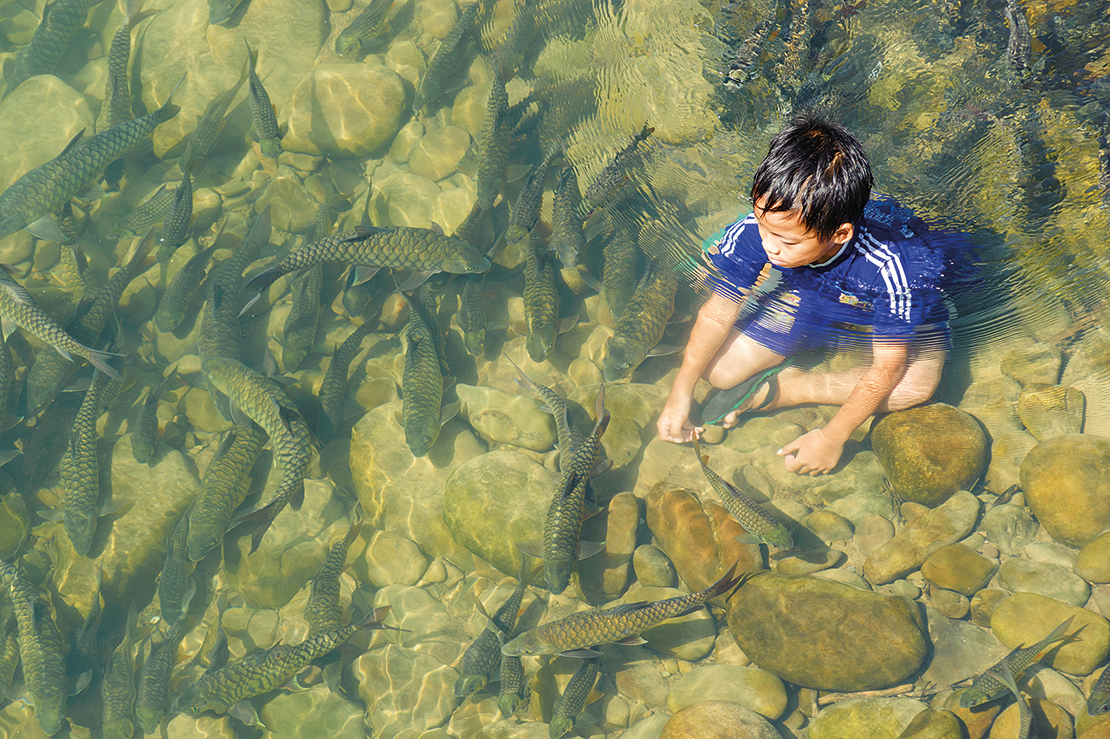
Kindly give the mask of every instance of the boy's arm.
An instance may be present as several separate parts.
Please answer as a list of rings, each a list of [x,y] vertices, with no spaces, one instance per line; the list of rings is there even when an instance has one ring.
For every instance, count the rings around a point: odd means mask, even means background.
[[[861,377],[846,401],[825,427],[807,433],[777,451],[786,458],[786,468],[792,472],[815,475],[831,471],[838,462],[845,444],[855,430],[875,412],[901,379],[907,367],[909,343],[889,340],[873,341],[873,362]]]
[[[694,428],[689,422],[689,413],[696,384],[730,333],[741,309],[742,302],[714,292],[710,296],[699,312],[684,353],[682,364],[673,383],[671,392],[657,423],[660,439],[678,443],[690,441]]]

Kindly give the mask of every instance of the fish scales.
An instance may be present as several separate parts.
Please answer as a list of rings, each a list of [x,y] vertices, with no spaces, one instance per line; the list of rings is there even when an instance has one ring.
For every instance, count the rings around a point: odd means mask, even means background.
[[[378,324],[378,320],[368,320],[356,327],[334,351],[326,372],[321,382],[319,396],[323,414],[318,421],[318,435],[324,444],[330,443],[334,438],[339,423],[343,400],[346,395],[350,365],[360,349],[364,339]]]
[[[155,193],[129,213],[115,229],[115,235],[121,237],[134,237],[144,233],[163,221],[174,203],[175,191],[169,189],[166,185],[162,185]]]
[[[7,78],[7,93],[11,92],[24,81],[36,75],[53,73],[77,32],[84,26],[89,9],[100,0],[57,0],[43,9],[43,16],[30,42],[19,50],[14,57],[11,71]]]
[[[160,123],[176,115],[178,108],[167,101],[162,107],[151,113],[115,126],[79,143],[73,143],[55,158],[25,173],[0,195],[0,237],[16,232],[46,215],[55,213],[76,194],[94,180],[107,165],[149,136]]]
[[[674,310],[677,281],[672,270],[663,265],[655,264],[649,268],[641,280],[616,324],[614,333],[607,342],[607,352],[603,364],[603,372],[606,382],[613,382],[631,376],[633,372],[659,342]]]
[[[138,12],[138,7],[133,8],[129,2],[124,22],[113,36],[109,48],[107,63],[108,70],[103,101],[96,122],[96,131],[102,131],[132,119],[132,97],[129,84],[128,69],[131,47],[131,33],[136,25],[157,11]]]
[[[489,268],[489,261],[473,247],[460,239],[441,235],[430,229],[406,227],[376,228],[360,228],[353,231],[342,232],[322,239],[289,253],[274,266],[255,276],[247,284],[248,290],[263,290],[283,275],[301,271],[316,264],[328,262],[339,262],[361,266],[416,270],[439,270],[456,273],[480,272]]]
[[[205,157],[215,143],[222,129],[226,114],[241,88],[247,81],[249,73],[249,60],[244,60],[240,76],[234,85],[214,98],[209,104],[190,137],[189,160]],[[183,167],[188,168],[192,166],[193,161],[184,161]]]
[[[113,651],[109,659],[101,685],[102,723],[102,735],[104,739],[131,739],[135,731],[134,710],[136,693],[134,664],[132,654],[132,640],[135,627],[135,613],[133,605],[123,640]]]
[[[1006,685],[990,673],[1003,667],[1003,663],[1015,680],[1020,679],[1026,669],[1039,660],[1047,650],[1057,643],[1075,637],[1065,634],[1073,619],[1069,617],[1043,639],[1029,647],[1014,649],[1000,662],[974,679],[971,686],[960,695],[960,705],[967,708],[983,704],[1004,694],[1007,690]]]
[[[291,308],[283,328],[282,349],[282,362],[285,372],[291,372],[299,366],[314,345],[321,310],[320,296],[323,285],[323,264],[316,264],[308,269],[292,286]]]
[[[625,604],[608,609],[577,612],[563,618],[540,625],[525,632],[505,645],[502,653],[515,656],[528,655],[556,654],[620,641],[638,634],[665,620],[693,611],[703,606],[714,597],[729,592],[746,576],[735,576],[736,564],[720,580],[704,590],[661,600]]]
[[[531,380],[520,368],[516,367],[518,376],[517,383],[523,387],[532,391],[543,403],[541,409],[553,415],[557,431],[557,441],[561,455],[568,463],[571,459],[574,451],[585,441],[584,435],[575,431],[570,425],[566,402],[560,395],[550,388]]]
[[[524,686],[524,675],[522,662],[519,657],[502,654],[499,669],[500,684],[499,703],[499,709],[502,716],[508,718],[515,715],[522,702],[521,692]]]
[[[425,456],[439,436],[443,387],[443,377],[441,373],[441,359],[436,350],[431,327],[417,300],[409,299],[410,310],[409,321],[405,331],[407,345],[402,378],[402,421],[406,442],[415,457]]]
[[[148,388],[147,394],[136,418],[135,427],[131,436],[133,456],[135,460],[141,464],[146,464],[153,456],[156,444],[157,430],[158,426],[157,413],[159,402],[159,388]]]
[[[277,121],[274,107],[266,90],[256,73],[257,51],[252,51],[248,44],[247,49],[249,62],[248,77],[249,100],[253,126],[263,155],[270,158],[276,158],[282,150],[280,142],[280,131]]]
[[[143,663],[135,700],[135,715],[145,735],[156,731],[164,716],[168,703],[169,688],[173,669],[176,663],[180,643],[190,628],[188,619],[182,618],[171,625],[161,642],[152,648],[150,655]]]
[[[488,101],[485,122],[478,140],[477,201],[481,210],[489,210],[500,192],[504,179],[509,153],[509,135],[507,118],[508,108],[508,99],[504,82],[499,70],[495,69],[493,73],[493,83]]]
[[[187,571],[187,549],[189,517],[187,511],[177,522],[167,544],[167,552],[163,567],[159,576],[157,589],[162,619],[171,624],[183,619],[186,614],[194,587]]]
[[[590,184],[582,197],[579,214],[584,218],[597,210],[614,203],[622,193],[629,180],[627,170],[639,162],[642,152],[639,145],[653,133],[655,129],[645,124],[640,133],[633,137],[632,141],[618,152],[614,157],[598,174]]]
[[[223,357],[240,361],[245,358],[242,346],[242,332],[239,321],[239,298],[243,285],[243,272],[255,258],[258,250],[268,243],[271,232],[270,212],[268,207],[256,219],[249,233],[237,246],[230,257],[217,265],[211,270],[208,295],[202,310],[198,343],[202,364],[213,357]]]
[[[19,664],[19,644],[17,634],[17,628],[14,615],[9,615],[0,628],[0,694],[6,694],[12,683],[17,668]]]
[[[538,219],[550,158],[546,158],[532,170],[513,205],[510,215],[510,222],[505,234],[505,245],[511,245],[519,242],[525,238],[535,225]]]
[[[767,544],[782,549],[791,549],[793,545],[792,538],[784,525],[775,518],[754,500],[725,480],[708,466],[707,457],[702,455],[699,439],[695,433],[693,442],[695,451],[705,476],[730,514],[739,522],[748,533],[754,535]]]
[[[212,255],[219,246],[215,244],[194,255],[175,275],[160,298],[154,322],[160,331],[168,333],[176,330],[184,320],[190,306],[206,274],[206,268]]]
[[[553,350],[558,330],[559,296],[554,267],[548,254],[538,243],[535,234],[528,234],[527,258],[524,274],[523,301],[528,334],[526,341],[526,348],[532,361],[539,363],[545,361]]]
[[[337,36],[335,44],[336,53],[342,56],[352,53],[357,53],[363,43],[384,32],[385,18],[392,6],[394,0],[371,0],[355,18],[350,25]]]
[[[189,525],[187,541],[187,555],[192,562],[199,562],[206,552],[217,544],[224,534],[234,512],[246,498],[251,485],[251,472],[259,456],[266,439],[265,433],[258,427],[237,426],[226,433],[217,451],[205,471],[201,484],[201,490],[189,513]]]
[[[579,213],[581,198],[576,172],[572,166],[565,166],[559,176],[554,195],[552,222],[552,234],[550,238],[551,249],[557,254],[564,267],[572,268],[577,265],[581,254],[585,251],[586,245],[583,229],[583,223]]]
[[[186,166],[181,182],[174,192],[174,198],[172,206],[166,216],[163,224],[157,258],[160,264],[168,263],[176,250],[188,239],[193,213],[193,195],[191,175]]]
[[[1032,42],[1027,16],[1017,0],[1005,0],[1004,12],[1009,28],[1009,35],[1007,47],[1007,57],[1010,68],[1015,72],[1023,72],[1028,69]]]
[[[351,524],[343,539],[332,546],[327,557],[312,582],[310,593],[303,615],[308,625],[308,638],[337,629],[341,627],[342,610],[340,603],[340,577],[346,566],[347,557],[350,547],[360,534],[362,526],[362,520],[357,520]]]
[[[445,92],[448,82],[461,68],[465,68],[463,57],[467,46],[465,42],[470,32],[474,30],[481,2],[474,1],[464,8],[457,22],[443,39],[433,56],[429,59],[426,69],[421,79],[414,106],[417,111],[437,101]]]
[[[98,439],[96,423],[104,406],[110,403],[118,389],[119,383],[104,377],[97,371],[85,395],[74,422],[67,451],[60,465],[60,478],[66,493],[63,503],[63,518],[65,530],[78,554],[84,556],[90,551],[97,522],[100,487],[99,460],[97,451]]]
[[[465,275],[461,277],[462,283],[460,295],[460,307],[457,316],[457,321],[463,333],[464,345],[470,355],[477,357],[484,353],[484,346],[486,326],[486,320],[484,312],[484,299],[485,273],[477,275]]]
[[[45,605],[36,601],[37,596],[32,587],[21,577],[13,564],[0,559],[0,581],[8,591],[17,623],[20,658],[24,678],[38,724],[45,734],[54,735],[65,725],[66,705],[65,668],[56,628]]]
[[[572,676],[562,694],[556,703],[553,712],[549,735],[556,738],[568,733],[572,730],[574,722],[585,706],[586,701],[597,679],[599,670],[597,659],[592,658],[583,660]]]
[[[1089,715],[1094,716],[1101,715],[1110,710],[1110,667],[1106,667],[1103,671],[1098,679],[1092,687],[1087,703],[1087,708]]]
[[[522,555],[521,567],[518,576],[518,585],[490,619],[490,622],[467,648],[464,652],[459,670],[460,676],[456,681],[454,690],[457,697],[464,697],[484,687],[501,665],[502,659],[501,648],[507,638],[515,627],[523,597],[528,585],[532,562],[528,555]]]
[[[641,278],[641,251],[624,226],[611,222],[611,232],[603,248],[602,293],[610,313],[614,320],[618,320],[623,314]]]
[[[75,308],[85,302],[94,291],[96,287],[88,276],[85,263],[79,245],[75,240],[60,247],[59,254],[58,270],[60,280],[70,295],[70,299]]]

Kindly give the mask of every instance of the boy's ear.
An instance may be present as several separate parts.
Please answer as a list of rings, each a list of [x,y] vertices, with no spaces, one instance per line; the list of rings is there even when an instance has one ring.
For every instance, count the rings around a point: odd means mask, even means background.
[[[845,222],[847,223],[842,223],[834,233],[832,240],[839,245],[842,245],[848,242],[854,235],[854,224]]]

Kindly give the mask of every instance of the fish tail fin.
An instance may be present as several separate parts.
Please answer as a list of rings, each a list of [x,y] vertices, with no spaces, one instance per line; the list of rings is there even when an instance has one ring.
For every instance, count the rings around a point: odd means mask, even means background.
[[[388,626],[382,623],[384,619],[389,613],[391,606],[385,605],[374,609],[359,621],[352,626],[356,629],[363,629],[367,628],[376,629],[390,629],[400,631],[405,631],[397,627]]]
[[[277,506],[278,501],[274,500],[263,507],[242,516],[239,521],[246,523],[251,529],[251,546],[248,554],[253,554],[258,548],[265,534],[273,522],[280,510]]]
[[[171,91],[165,102],[156,112],[157,117],[159,121],[165,121],[175,116],[180,110],[179,106],[172,103],[173,96],[184,82],[188,74],[183,74],[178,82]]]
[[[717,582],[710,586],[707,590],[708,599],[721,595],[728,594],[748,580],[755,573],[745,572],[737,575],[736,571],[739,566],[739,561],[736,561],[729,569]]]
[[[121,355],[119,355],[107,352],[89,349],[88,360],[95,368],[115,381],[122,381],[122,374],[110,364],[108,360]]]
[[[320,412],[317,419],[316,435],[321,445],[326,446],[334,440],[336,436],[336,425],[326,412]]]
[[[266,289],[282,276],[276,265],[266,269],[250,278],[243,288],[248,291],[252,291],[260,293]]]
[[[1042,648],[1038,651],[1042,654],[1048,651],[1054,645],[1062,641],[1072,641],[1078,638],[1077,635],[1069,635],[1065,633],[1074,619],[1073,615],[1061,623],[1040,642]]]

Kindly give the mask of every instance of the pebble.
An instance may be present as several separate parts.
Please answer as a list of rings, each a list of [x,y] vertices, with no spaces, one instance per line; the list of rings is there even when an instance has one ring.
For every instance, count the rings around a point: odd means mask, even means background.
[[[952,685],[982,673],[1007,655],[1008,650],[995,639],[990,632],[966,621],[950,618],[930,606],[926,610],[930,641],[933,647],[932,658],[921,678],[938,685]]]
[[[926,706],[919,701],[907,698],[855,698],[838,702],[821,710],[808,728],[808,739],[858,739],[862,737],[897,737]]]
[[[643,586],[666,587],[674,587],[677,579],[674,567],[667,555],[654,546],[645,544],[637,547],[633,555],[633,568],[637,579]]]
[[[921,594],[921,589],[917,586],[905,579],[898,579],[891,584],[891,592],[895,595],[912,600],[917,599]]]
[[[765,719],[753,711],[739,704],[719,701],[705,701],[690,706],[671,716],[658,736],[658,739],[736,739],[740,737],[747,739],[781,739],[778,731]]]
[[[1091,583],[1110,583],[1110,531],[1096,537],[1082,548],[1076,557],[1074,564],[1075,573]]]
[[[861,554],[868,556],[894,536],[895,530],[894,524],[887,518],[876,513],[865,513],[856,522],[854,542]]]
[[[998,580],[1000,586],[1014,593],[1022,592],[1035,593],[1059,600],[1071,606],[1083,606],[1090,596],[1090,586],[1070,570],[1057,565],[1014,558],[1003,563],[999,569]]]
[[[986,588],[975,594],[970,603],[971,617],[972,623],[985,628],[989,628],[994,611],[1000,603],[1010,596],[1008,592],[994,588]]]
[[[956,619],[961,619],[969,613],[969,600],[965,595],[949,590],[935,589],[930,596],[930,604],[940,613],[949,618]]]
[[[991,543],[995,544],[1002,553],[1012,556],[1020,554],[1025,547],[1033,541],[1039,528],[1037,523],[1022,506],[1011,503],[994,506],[985,512],[979,527]]]
[[[853,534],[852,522],[843,516],[826,509],[820,509],[810,514],[802,521],[802,525],[806,527],[826,543],[831,543],[850,539]]]
[[[675,714],[687,707],[706,700],[727,702],[740,704],[773,721],[782,716],[787,704],[787,697],[784,685],[778,677],[756,667],[743,667],[715,664],[696,668],[675,682],[667,698],[667,708]]]
[[[738,666],[747,666],[751,664],[750,660],[739,646],[730,632],[724,629],[718,636],[714,649],[714,660],[716,664],[724,664]]]
[[[921,573],[929,583],[937,587],[962,594],[966,596],[972,596],[989,582],[995,570],[995,563],[981,555],[962,542],[943,547],[929,556],[921,566]]]

